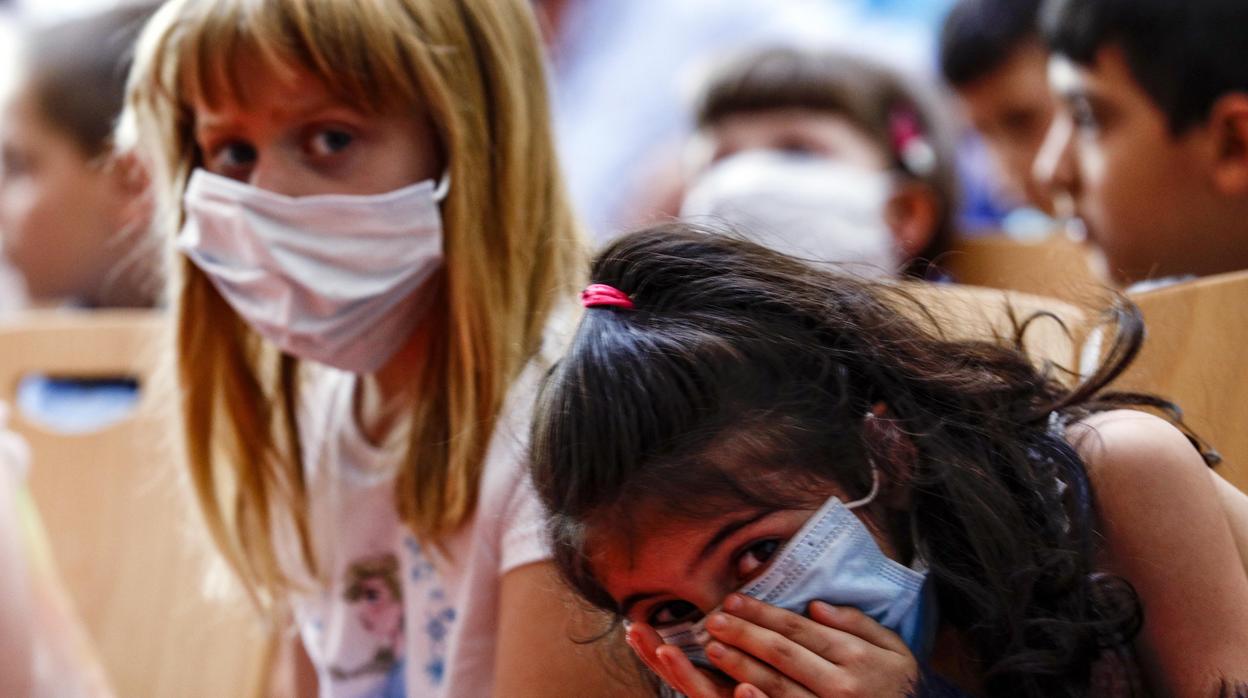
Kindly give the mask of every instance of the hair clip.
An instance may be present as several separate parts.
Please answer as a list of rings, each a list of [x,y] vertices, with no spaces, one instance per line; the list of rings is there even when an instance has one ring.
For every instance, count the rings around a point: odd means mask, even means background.
[[[586,308],[613,307],[625,310],[633,310],[635,306],[629,296],[618,289],[606,284],[591,284],[582,291],[581,296],[582,305]]]
[[[893,109],[889,117],[889,130],[894,151],[904,168],[916,176],[923,177],[931,175],[936,167],[936,153],[925,133],[917,113],[914,109],[908,106],[900,106]]]

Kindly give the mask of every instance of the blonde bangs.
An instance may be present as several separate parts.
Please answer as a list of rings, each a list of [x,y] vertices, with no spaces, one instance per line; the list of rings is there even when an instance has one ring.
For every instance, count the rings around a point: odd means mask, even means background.
[[[156,59],[167,63],[156,67],[159,75],[172,76],[176,83],[164,86],[167,96],[177,95],[181,107],[198,102],[215,109],[221,105],[245,103],[242,87],[244,72],[256,70],[255,62],[271,74],[282,76],[300,70],[317,78],[332,94],[374,113],[397,105],[418,102],[420,93],[411,54],[427,50],[412,18],[397,22],[389,2],[344,3],[339,0],[202,0],[182,3],[178,16],[167,23],[163,47]]]

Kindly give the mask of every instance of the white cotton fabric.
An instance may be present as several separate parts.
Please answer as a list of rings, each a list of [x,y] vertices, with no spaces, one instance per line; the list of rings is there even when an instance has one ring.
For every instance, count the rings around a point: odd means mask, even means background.
[[[307,580],[317,591],[294,596],[293,605],[298,629],[317,672],[322,698],[413,696],[438,697],[492,696],[501,577],[519,567],[550,558],[544,535],[545,516],[527,474],[527,446],[530,418],[539,382],[552,361],[551,341],[546,350],[525,369],[510,391],[488,450],[475,518],[445,543],[445,554],[421,543],[399,520],[395,506],[394,485],[401,454],[369,444],[352,416],[356,375],[318,366],[308,373],[299,418],[305,470],[311,501],[312,534],[324,581]],[[290,569],[297,569],[294,542],[287,530],[282,552]],[[397,585],[402,599],[395,598],[392,584]]]

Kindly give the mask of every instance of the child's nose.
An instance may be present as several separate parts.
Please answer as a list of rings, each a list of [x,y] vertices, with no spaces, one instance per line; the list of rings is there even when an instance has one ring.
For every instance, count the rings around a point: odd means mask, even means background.
[[[1074,196],[1077,192],[1078,182],[1077,169],[1072,148],[1073,134],[1073,121],[1068,117],[1060,115],[1054,118],[1033,163],[1033,176],[1044,194],[1054,201]]]
[[[255,187],[278,194],[293,197],[305,196],[315,192],[308,191],[309,176],[295,164],[277,155],[262,153],[258,158],[248,177],[248,183]]]

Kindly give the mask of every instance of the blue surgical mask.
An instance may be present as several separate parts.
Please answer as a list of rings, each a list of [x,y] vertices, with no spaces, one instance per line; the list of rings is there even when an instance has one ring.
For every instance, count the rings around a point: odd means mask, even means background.
[[[868,530],[851,510],[871,502],[878,491],[878,473],[872,473],[876,483],[867,497],[847,504],[834,497],[829,499],[779,552],[764,573],[740,589],[739,593],[771,605],[804,615],[810,602],[817,600],[833,605],[854,607],[898,634],[918,659],[925,659],[930,650],[936,625],[934,600],[926,580],[928,571],[905,566],[887,557],[881,550]],[[687,622],[655,629],[665,643],[680,647],[694,664],[712,668],[703,648],[710,639],[704,617],[696,622]]]

